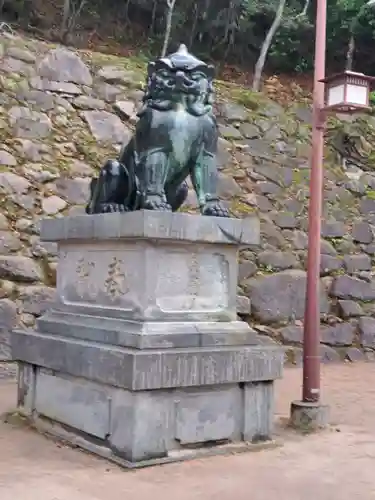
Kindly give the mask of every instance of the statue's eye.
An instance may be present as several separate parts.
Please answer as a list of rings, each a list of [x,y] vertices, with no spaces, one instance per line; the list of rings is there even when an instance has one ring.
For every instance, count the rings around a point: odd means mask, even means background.
[[[168,78],[170,77],[170,73],[166,70],[163,70],[159,72],[159,76],[161,76],[163,78]]]

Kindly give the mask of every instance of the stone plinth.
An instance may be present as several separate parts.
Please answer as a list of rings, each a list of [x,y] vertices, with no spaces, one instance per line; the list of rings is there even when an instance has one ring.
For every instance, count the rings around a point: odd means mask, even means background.
[[[211,447],[271,439],[273,414],[273,381],[282,375],[283,353],[273,346],[258,346],[255,333],[246,323],[236,320],[237,254],[239,247],[259,244],[259,221],[255,218],[243,220],[213,218],[183,214],[145,211],[126,214],[110,214],[74,217],[42,221],[42,240],[58,242],[57,302],[38,322],[36,332],[14,331],[12,337],[12,354],[20,364],[19,405],[39,424],[48,427],[49,431],[84,447],[130,466],[192,455],[191,448],[199,449],[210,443]]]

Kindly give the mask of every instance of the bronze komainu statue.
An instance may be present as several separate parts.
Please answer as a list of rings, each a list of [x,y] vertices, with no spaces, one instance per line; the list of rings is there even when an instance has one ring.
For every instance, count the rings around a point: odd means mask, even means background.
[[[216,119],[212,112],[214,67],[199,60],[188,52],[182,44],[177,52],[149,64],[146,90],[143,99],[143,106],[139,113],[135,133],[129,143],[123,147],[118,160],[108,160],[101,170],[98,178],[91,180],[91,199],[85,211],[90,214],[99,213],[132,211],[141,209],[152,210],[175,211],[179,209],[186,199],[188,192],[187,177],[190,175],[202,215],[228,217],[230,213],[220,204],[217,194],[217,181],[218,175],[216,158],[218,135]]]

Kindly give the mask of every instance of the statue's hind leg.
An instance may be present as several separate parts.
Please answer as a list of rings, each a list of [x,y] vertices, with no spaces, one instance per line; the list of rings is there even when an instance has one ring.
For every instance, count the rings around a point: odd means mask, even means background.
[[[182,182],[181,184],[176,187],[172,186],[166,186],[166,195],[168,204],[172,207],[173,212],[179,210],[186,200],[188,195],[188,186],[186,182]]]
[[[98,178],[92,179],[90,187],[91,193],[90,201],[86,208],[86,212],[89,214],[115,212],[124,212],[129,210],[126,201],[129,198],[131,186],[129,182],[128,172],[124,166],[116,160],[108,160],[101,169]]]

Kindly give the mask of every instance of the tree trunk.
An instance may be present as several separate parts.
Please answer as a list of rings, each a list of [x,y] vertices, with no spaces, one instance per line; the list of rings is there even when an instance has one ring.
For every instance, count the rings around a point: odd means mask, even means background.
[[[197,2],[195,2],[194,5],[194,15],[193,22],[191,30],[191,33],[188,46],[190,51],[192,50],[192,48],[194,40],[196,34],[196,30],[198,21],[199,13],[199,7]]]
[[[67,32],[69,19],[71,14],[71,1],[69,0],[64,0],[63,11],[61,26],[61,30],[62,36],[63,38],[66,32]]]
[[[205,29],[206,23],[210,9],[211,5],[211,0],[206,0],[206,2],[202,9],[201,10],[201,18],[202,20],[201,25],[204,27],[201,29]],[[204,33],[202,31],[198,31],[198,38],[200,43],[202,42]]]
[[[129,22],[129,8],[130,0],[126,0],[125,5],[124,13],[125,25],[128,26]]]
[[[355,38],[353,34],[352,34],[349,41],[348,48],[346,56],[346,70],[348,71],[352,71],[353,67],[353,62],[355,47]]]
[[[2,14],[4,8],[5,2],[5,0],[0,0],[0,14]]]
[[[172,26],[172,21],[174,9],[176,1],[177,0],[167,0],[167,5],[166,26],[163,45],[161,56],[164,58],[167,52],[170,39],[171,32]]]
[[[61,39],[64,44],[67,41],[68,37],[74,30],[79,17],[83,8],[86,4],[86,0],[79,0],[78,5],[74,4],[74,0],[64,0],[63,12],[63,16],[61,26]]]
[[[284,10],[286,2],[286,0],[280,0],[274,20],[268,32],[261,48],[260,54],[257,62],[255,68],[252,90],[257,93],[260,89],[261,79],[266,59],[274,37],[281,23]]]
[[[357,25],[361,16],[365,10],[369,7],[375,7],[375,0],[368,0],[359,10],[357,14],[353,19],[351,24],[350,31],[351,34],[348,46],[346,57],[346,71],[352,71],[353,67],[354,54],[355,50],[355,37]]]
[[[80,0],[78,5],[76,9],[75,6],[73,11],[73,8],[69,19],[68,29],[69,33],[69,34],[73,32],[75,28],[84,6],[86,5],[86,0]]]
[[[149,30],[149,36],[152,37],[155,33],[155,27],[156,15],[158,0],[153,0],[152,18],[151,23]]]

